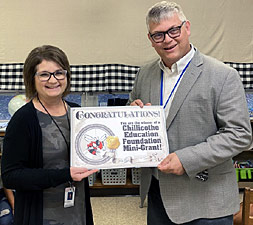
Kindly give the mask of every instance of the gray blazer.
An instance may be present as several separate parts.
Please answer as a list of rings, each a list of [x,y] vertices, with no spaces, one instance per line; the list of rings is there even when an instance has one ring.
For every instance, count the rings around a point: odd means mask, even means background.
[[[184,175],[180,176],[159,172],[159,179],[161,195],[166,211],[170,219],[176,223],[184,223],[199,218],[215,218],[233,214],[239,210],[239,202],[238,187],[236,179],[235,170],[232,163],[232,157],[243,151],[248,149],[251,142],[251,129],[244,89],[239,76],[236,70],[210,57],[203,55],[197,50],[188,68],[185,73],[175,94],[166,123],[169,147],[170,152],[176,152],[186,172]],[[144,104],[149,102],[153,105],[159,105],[161,71],[158,64],[158,60],[141,68],[137,75],[134,87],[130,95],[129,103],[136,99],[141,99]],[[149,189],[152,172],[152,168],[144,168],[141,183],[143,189]],[[208,180],[204,182],[195,178],[196,174],[206,169],[208,170]]]

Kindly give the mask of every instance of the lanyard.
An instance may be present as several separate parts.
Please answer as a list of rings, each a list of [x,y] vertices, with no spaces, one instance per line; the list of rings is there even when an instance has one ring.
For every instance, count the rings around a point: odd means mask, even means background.
[[[49,116],[56,126],[60,132],[67,146],[68,152],[69,150],[69,145],[67,141],[65,136],[64,135],[62,131],[57,123],[51,115],[43,104],[40,100],[38,95],[37,94],[37,98],[42,107],[43,107]],[[63,99],[62,99],[65,109],[67,117],[68,125],[70,130],[70,124],[68,114],[68,112]]]
[[[169,101],[177,86],[182,77],[189,65],[191,61],[192,60],[190,60],[182,71],[178,79],[171,92],[164,106],[163,107],[165,109]],[[160,94],[160,105],[162,106],[163,104],[163,70],[161,70],[161,83],[160,87],[161,85]]]

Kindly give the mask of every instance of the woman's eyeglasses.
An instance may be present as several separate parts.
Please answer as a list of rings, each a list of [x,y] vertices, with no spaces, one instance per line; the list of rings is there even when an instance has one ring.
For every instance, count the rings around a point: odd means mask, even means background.
[[[52,73],[47,71],[38,72],[37,71],[35,75],[38,76],[39,80],[42,81],[46,81],[50,80],[51,76],[52,76],[57,80],[64,80],[67,74],[67,70],[58,70]]]

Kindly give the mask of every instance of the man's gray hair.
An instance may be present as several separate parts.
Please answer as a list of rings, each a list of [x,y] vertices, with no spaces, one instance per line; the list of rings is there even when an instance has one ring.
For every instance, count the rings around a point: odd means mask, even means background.
[[[171,2],[163,1],[158,3],[157,3],[150,8],[147,13],[146,20],[146,24],[149,32],[150,27],[149,26],[149,25],[151,22],[156,23],[160,23],[161,20],[170,18],[176,13],[182,22],[186,20],[186,18],[182,10],[181,6],[174,2]]]

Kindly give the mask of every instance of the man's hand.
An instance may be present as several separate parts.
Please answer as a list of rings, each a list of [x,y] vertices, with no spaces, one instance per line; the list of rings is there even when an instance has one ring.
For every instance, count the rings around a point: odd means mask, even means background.
[[[143,102],[139,99],[137,99],[135,100],[132,102],[131,102],[130,106],[140,106],[142,109],[144,106]],[[147,103],[147,104],[144,105],[146,106],[151,106],[151,103]]]
[[[182,175],[186,172],[185,171],[176,153],[171,153],[158,165],[158,169],[163,172],[166,173],[171,173],[177,175]]]
[[[89,170],[87,168],[71,167],[70,168],[70,174],[72,178],[73,181],[80,181],[85,178],[94,173],[98,171],[97,169]]]

